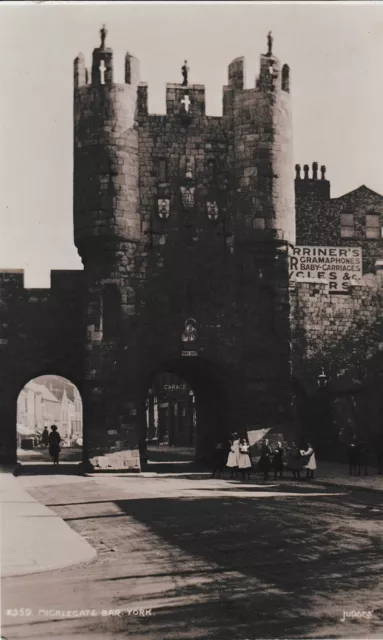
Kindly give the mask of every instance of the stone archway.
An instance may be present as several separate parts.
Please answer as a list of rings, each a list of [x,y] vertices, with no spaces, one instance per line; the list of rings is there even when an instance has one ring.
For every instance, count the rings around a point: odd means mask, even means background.
[[[82,399],[79,389],[69,378],[51,372],[46,374],[29,378],[21,389],[17,397],[16,430],[17,460],[19,464],[35,464],[43,465],[52,463],[48,446],[48,438],[52,425],[55,425],[61,439],[60,448],[60,462],[78,464],[82,461],[83,449],[83,406]]]
[[[17,464],[17,404],[20,393],[28,382],[41,376],[56,375],[69,381],[77,388],[82,400],[83,396],[81,379],[79,379],[64,367],[52,365],[44,367],[25,367],[25,369],[20,368],[15,375],[3,376],[0,382],[0,421],[1,425],[0,434],[0,456],[2,464],[14,468]],[[86,456],[85,446],[83,446],[82,453],[83,460]],[[86,445],[86,435],[83,439]]]
[[[141,405],[144,406],[148,391],[159,374],[165,373],[174,374],[187,383],[195,397],[196,426],[195,441],[195,462],[209,462],[212,457],[217,440],[227,441],[232,431],[241,429],[241,416],[239,395],[235,382],[228,372],[221,366],[199,357],[182,357],[176,359],[163,362],[153,369],[144,381],[141,392],[142,396]],[[140,421],[140,445],[141,459],[146,460],[146,420],[143,414]]]

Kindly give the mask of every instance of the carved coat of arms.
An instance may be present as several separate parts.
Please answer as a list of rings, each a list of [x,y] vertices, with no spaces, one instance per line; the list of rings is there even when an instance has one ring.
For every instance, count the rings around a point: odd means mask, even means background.
[[[213,221],[217,221],[219,214],[219,210],[218,205],[216,201],[208,201],[206,204],[208,218]]]
[[[185,321],[185,325],[183,333],[181,338],[183,343],[188,342],[194,342],[197,338],[196,320],[193,318],[189,318]]]
[[[192,167],[190,161],[187,162],[185,178],[183,185],[180,188],[182,205],[185,209],[189,211],[193,209],[195,204],[195,186],[192,173]]]
[[[161,219],[168,219],[170,215],[170,199],[163,198],[159,198],[158,201],[158,214]]]

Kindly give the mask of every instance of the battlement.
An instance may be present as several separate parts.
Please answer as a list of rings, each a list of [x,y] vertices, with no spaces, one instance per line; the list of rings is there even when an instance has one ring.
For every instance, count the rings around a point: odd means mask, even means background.
[[[53,291],[60,291],[63,289],[76,289],[82,282],[84,272],[81,270],[50,270],[50,285],[46,287],[25,287],[25,269],[0,269],[0,289],[9,288],[13,288],[18,290],[22,289],[26,292],[30,292],[32,296],[38,297],[42,293],[46,294],[48,292]]]
[[[113,86],[124,86],[114,82],[113,50],[105,45],[107,32],[104,26],[100,31],[101,37],[101,45],[93,50],[90,74],[86,65],[84,55],[80,52],[74,61],[74,85],[75,91],[83,87],[104,88],[111,90]],[[200,116],[205,116],[206,104],[204,85],[188,83],[188,69],[186,61],[183,68],[184,83],[166,83],[166,116],[185,116],[189,119]],[[272,54],[272,36],[268,34],[268,53],[261,56],[260,72],[255,83],[256,92],[281,90],[289,94],[290,88],[289,67],[286,63],[281,67],[279,59]],[[126,53],[124,65],[124,84],[136,87],[137,97],[136,114],[142,116],[150,115],[148,111],[148,84],[139,81],[139,61],[129,53]],[[244,57],[238,57],[228,65],[228,85],[223,87],[223,116],[228,114],[228,102],[233,99],[233,92],[249,92],[255,89],[244,89]]]
[[[80,52],[74,61],[74,87],[77,88],[88,85],[96,86],[105,85],[107,86],[113,84],[114,71],[113,60],[113,49],[104,46],[107,32],[104,26],[100,31],[101,39],[101,45],[93,50],[92,60],[91,75],[90,75],[85,63],[85,59],[83,54]],[[139,81],[139,61],[127,51],[125,56],[124,67],[124,83],[130,85],[137,85]]]
[[[169,210],[167,228],[178,220],[176,210],[179,200],[175,193],[175,175],[181,180],[185,173],[184,161],[187,156],[194,165],[193,188],[196,192],[196,209],[206,209],[206,202],[214,203],[226,217],[224,192],[230,183],[228,176],[232,162],[236,163],[236,179],[242,196],[238,199],[237,232],[260,239],[270,237],[292,242],[295,238],[294,198],[291,168],[292,133],[289,70],[272,52],[272,37],[268,35],[268,52],[261,55],[260,71],[255,87],[244,90],[244,58],[235,58],[228,67],[228,86],[224,87],[223,116],[207,116],[205,85],[189,83],[189,68],[186,60],[181,68],[183,82],[166,83],[166,115],[150,114],[148,108],[148,84],[139,82],[137,61],[127,54],[125,61],[125,86],[113,83],[113,51],[105,46],[105,28],[101,32],[101,46],[94,49],[91,83],[87,85],[83,56],[78,56],[75,63],[74,119],[74,213],[76,246],[83,258],[87,241],[103,235],[122,240],[141,241],[143,225],[147,236],[147,221],[153,218],[152,231],[163,227],[165,219],[153,214],[164,199]],[[91,248],[87,256],[95,253]]]
[[[92,61],[91,76],[86,66],[84,55],[80,52],[74,61],[74,87],[77,88],[84,86],[98,86],[103,85],[107,86],[113,84],[114,71],[113,62],[113,53],[112,49],[107,49],[95,48],[93,52]],[[130,85],[137,85],[139,81],[139,61],[129,53],[126,53],[124,67],[124,83]]]
[[[0,289],[5,289],[14,288],[18,290],[20,289],[24,289],[24,269],[2,269],[0,272]]]
[[[279,95],[278,99],[283,105],[283,110],[289,102],[287,98],[290,91],[290,67],[286,64],[282,65],[280,61],[273,53],[272,49],[273,41],[270,32],[268,38],[268,52],[260,55],[260,71],[255,80],[254,87],[246,88],[244,80],[245,74],[245,60],[242,56],[235,59],[228,65],[228,84],[223,87],[223,117],[232,117],[241,121],[243,117],[247,120],[249,109],[263,109],[265,105],[265,100],[269,102],[269,97]]]

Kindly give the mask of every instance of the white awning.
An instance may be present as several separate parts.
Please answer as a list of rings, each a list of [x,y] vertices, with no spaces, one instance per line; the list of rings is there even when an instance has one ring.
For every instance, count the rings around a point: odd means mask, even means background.
[[[34,431],[33,431],[24,425],[19,423],[17,425],[17,433],[24,436],[33,436],[35,435]]]

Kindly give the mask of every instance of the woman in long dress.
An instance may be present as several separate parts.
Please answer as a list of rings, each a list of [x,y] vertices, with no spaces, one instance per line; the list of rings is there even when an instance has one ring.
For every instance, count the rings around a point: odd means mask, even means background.
[[[230,442],[230,450],[227,461],[227,465],[225,465],[231,469],[231,479],[234,475],[234,471],[236,473],[238,469],[239,465],[239,450],[240,440],[237,433],[233,433],[232,438]]]
[[[314,472],[317,468],[315,454],[314,450],[311,444],[308,441],[306,450],[300,450],[301,455],[305,458],[305,462],[302,467],[307,470],[306,477],[308,479],[314,479]]]
[[[242,479],[244,482],[245,474],[250,478],[251,463],[250,454],[250,446],[248,442],[245,438],[241,438],[239,446],[239,462],[238,466],[242,474]]]
[[[51,455],[54,464],[59,464],[59,459],[60,447],[61,437],[57,429],[57,425],[51,425],[51,431],[49,434],[49,454]]]

